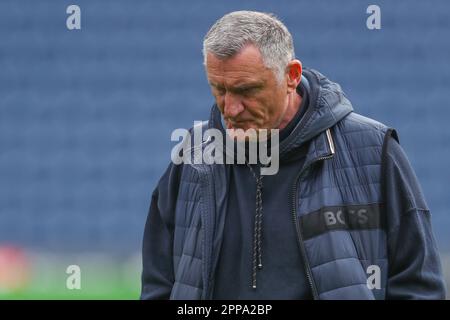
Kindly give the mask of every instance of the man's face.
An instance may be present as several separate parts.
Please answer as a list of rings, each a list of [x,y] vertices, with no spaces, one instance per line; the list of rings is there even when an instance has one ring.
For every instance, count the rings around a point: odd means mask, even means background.
[[[233,57],[222,60],[210,53],[207,54],[206,67],[207,77],[217,104],[223,116],[225,122],[228,129],[274,129],[278,127],[283,116],[287,105],[287,87],[285,79],[280,85],[273,71],[264,65],[259,49],[252,45],[248,45],[240,52]]]

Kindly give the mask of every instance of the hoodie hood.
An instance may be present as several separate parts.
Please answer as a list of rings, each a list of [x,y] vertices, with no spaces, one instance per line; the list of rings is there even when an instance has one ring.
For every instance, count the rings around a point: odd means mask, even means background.
[[[298,147],[307,141],[333,126],[354,110],[350,101],[346,98],[344,93],[339,84],[333,82],[317,71],[312,69],[305,69],[302,74],[307,80],[309,84],[310,103],[305,115],[300,121],[289,137],[282,141],[280,145],[280,155],[288,152]]]
[[[352,105],[345,95],[339,84],[333,82],[316,70],[305,68],[302,74],[302,81],[308,91],[309,97],[309,104],[307,107],[307,111],[288,137],[282,141],[279,146],[280,158],[284,156],[300,146],[312,138],[320,134],[324,131],[332,127],[343,118],[353,111]],[[213,105],[211,112],[209,127],[224,130],[222,123],[222,116],[216,104]]]
[[[343,92],[339,84],[333,82],[315,70],[305,69],[302,75],[302,79],[300,85],[307,91],[309,102],[306,106],[306,112],[289,135],[279,143],[279,159],[291,160],[297,156],[303,154],[298,149],[303,147],[307,148],[305,160],[305,164],[311,163],[314,159],[318,159],[334,154],[334,148],[329,128],[333,127],[337,123],[346,116],[353,111],[352,105]],[[260,174],[256,173],[250,164],[247,161],[246,164],[255,179],[256,187],[256,197],[255,210],[252,245],[252,260],[251,258],[252,270],[251,278],[253,290],[257,288],[257,273],[263,267],[262,256],[262,235],[263,205],[262,201],[263,195],[263,175],[260,168]],[[209,126],[224,132],[224,126],[222,121],[222,117],[217,105],[213,105]],[[233,155],[234,150],[229,150],[226,143],[224,149],[227,155]],[[314,143],[307,144],[308,141],[317,136]]]

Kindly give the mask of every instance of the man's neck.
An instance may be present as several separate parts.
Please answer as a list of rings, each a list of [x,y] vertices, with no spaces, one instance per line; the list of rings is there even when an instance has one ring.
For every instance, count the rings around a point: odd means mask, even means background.
[[[301,104],[303,98],[295,91],[288,97],[288,104],[286,110],[284,114],[283,119],[278,127],[280,130],[284,129],[295,116],[299,110],[299,108]]]

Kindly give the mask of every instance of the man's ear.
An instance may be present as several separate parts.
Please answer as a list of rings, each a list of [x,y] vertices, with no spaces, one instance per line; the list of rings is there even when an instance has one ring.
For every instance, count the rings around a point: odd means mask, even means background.
[[[300,60],[294,59],[288,63],[286,70],[287,70],[287,93],[291,93],[295,91],[301,80],[302,70],[302,65]]]

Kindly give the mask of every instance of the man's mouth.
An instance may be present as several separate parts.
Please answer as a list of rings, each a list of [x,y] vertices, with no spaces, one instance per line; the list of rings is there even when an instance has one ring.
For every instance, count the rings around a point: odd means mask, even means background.
[[[227,128],[230,129],[244,129],[245,125],[249,122],[247,121],[226,121]]]

